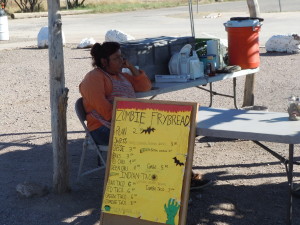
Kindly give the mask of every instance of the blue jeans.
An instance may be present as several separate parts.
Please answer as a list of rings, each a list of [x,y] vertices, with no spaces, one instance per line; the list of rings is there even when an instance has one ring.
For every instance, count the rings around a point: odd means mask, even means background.
[[[97,129],[90,132],[93,138],[97,145],[108,145],[109,143],[110,129],[104,126],[102,126]]]

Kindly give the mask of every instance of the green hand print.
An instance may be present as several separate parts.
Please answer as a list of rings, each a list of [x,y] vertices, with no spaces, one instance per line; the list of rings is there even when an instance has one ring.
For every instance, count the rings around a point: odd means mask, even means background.
[[[180,207],[180,204],[174,199],[170,198],[168,202],[168,206],[164,205],[165,210],[167,214],[167,219],[166,224],[175,225],[175,217]]]
[[[105,205],[104,207],[105,211],[110,211],[111,207],[109,205]]]

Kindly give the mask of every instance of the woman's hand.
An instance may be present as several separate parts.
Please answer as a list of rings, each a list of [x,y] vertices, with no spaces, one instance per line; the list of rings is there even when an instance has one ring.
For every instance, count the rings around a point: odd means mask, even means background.
[[[138,76],[140,73],[138,69],[134,66],[126,59],[124,57],[123,62],[123,68],[128,68],[131,72],[133,76]]]
[[[130,68],[128,67],[132,66],[130,62],[125,58],[123,58],[123,68]]]

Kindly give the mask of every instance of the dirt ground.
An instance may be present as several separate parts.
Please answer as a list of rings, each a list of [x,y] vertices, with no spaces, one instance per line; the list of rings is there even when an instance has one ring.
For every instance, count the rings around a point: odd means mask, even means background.
[[[98,224],[99,220],[104,172],[83,178],[80,183],[76,182],[76,177],[83,143],[84,133],[74,111],[74,103],[79,96],[78,85],[84,76],[91,68],[91,58],[87,49],[76,49],[74,45],[69,45],[64,48],[66,85],[69,89],[69,96],[67,118],[71,192],[63,195],[57,195],[51,192],[53,164],[52,156],[49,97],[49,79],[48,50],[34,47],[0,51],[0,87],[1,93],[0,98],[0,172],[0,225],[43,225],[66,224],[87,225]],[[204,190],[191,192],[192,204],[189,203],[187,225],[202,224],[229,225],[265,225],[284,224],[287,212],[287,199],[288,189],[285,168],[279,161],[251,141],[222,139],[205,137],[197,137],[195,140],[194,169],[204,174],[215,181],[214,185]],[[300,54],[267,53],[261,48],[261,63],[260,72],[256,75],[255,98],[255,104],[268,106],[269,111],[286,112],[287,104],[287,98],[292,94],[300,94],[299,72],[300,68]],[[206,107],[209,103],[209,94],[195,88],[191,88],[158,96],[156,99],[198,102]],[[42,197],[22,198],[16,193],[16,186],[25,181],[31,181],[46,185],[50,188],[50,193]],[[214,84],[214,89],[228,94],[232,94],[232,80],[225,80]],[[216,96],[212,107],[234,108],[232,99]],[[294,198],[293,205],[293,224],[300,224],[300,198]],[[283,144],[265,143],[269,147],[286,156],[288,152],[288,146]],[[237,78],[238,105],[241,106],[244,86],[244,78]],[[95,156],[91,150],[87,157],[85,168],[97,165]],[[296,183],[300,183],[300,168],[296,165],[294,169],[294,179]],[[300,148],[295,146],[295,159],[300,160]]]

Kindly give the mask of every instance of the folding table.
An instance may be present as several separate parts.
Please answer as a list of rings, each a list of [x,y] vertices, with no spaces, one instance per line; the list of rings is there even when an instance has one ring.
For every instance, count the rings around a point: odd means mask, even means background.
[[[235,108],[238,108],[236,104],[236,78],[248,75],[257,73],[259,71],[259,67],[254,69],[246,69],[231,73],[218,73],[214,76],[205,76],[194,80],[190,80],[186,82],[178,83],[172,82],[160,83],[154,82],[153,84],[153,88],[151,91],[145,92],[139,92],[135,94],[139,98],[153,96],[149,99],[154,99],[157,95],[174,91],[182,90],[187,88],[196,87],[200,89],[204,89],[201,85],[205,85],[209,84],[210,87],[209,90],[205,90],[210,92],[210,105],[208,106],[212,106],[213,96],[216,95],[220,95],[225,97],[229,97],[234,99],[234,104]],[[215,92],[212,87],[213,83],[219,81],[225,80],[228,79],[233,79],[233,96],[223,94]]]
[[[285,164],[288,181],[288,199],[287,220],[287,224],[292,224],[292,203],[293,181],[293,165],[296,164],[300,165],[300,162],[294,162],[294,144],[300,144],[300,121],[288,121],[288,113],[272,112],[263,111],[228,109],[223,109],[204,107],[200,107],[198,114],[197,128],[196,133],[197,135],[206,136],[228,138],[248,140],[252,140],[266,150]],[[277,143],[283,143],[289,145],[289,156],[287,160],[285,158],[258,141],[274,142]]]

